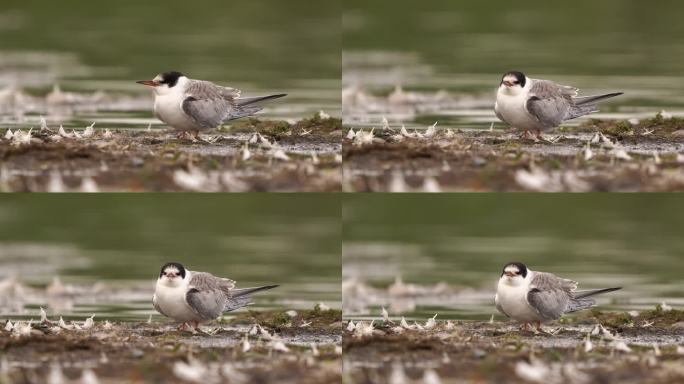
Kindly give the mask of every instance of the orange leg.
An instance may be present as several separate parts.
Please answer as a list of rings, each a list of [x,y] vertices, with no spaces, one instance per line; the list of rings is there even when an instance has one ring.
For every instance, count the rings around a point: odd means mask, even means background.
[[[528,331],[529,323],[525,322],[524,321],[522,328],[523,331]]]
[[[192,321],[193,328],[196,330],[199,330],[199,322],[197,321]]]
[[[537,321],[536,324],[536,330],[540,332],[542,332],[541,326],[541,322],[539,321]]]

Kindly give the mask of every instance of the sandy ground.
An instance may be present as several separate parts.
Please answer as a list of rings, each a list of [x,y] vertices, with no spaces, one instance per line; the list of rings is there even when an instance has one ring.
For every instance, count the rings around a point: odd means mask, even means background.
[[[514,323],[437,321],[413,322],[378,319],[371,324],[364,322],[348,325],[344,335],[344,383],[517,383],[521,382],[542,383],[678,383],[684,381],[684,311],[671,310],[667,312],[658,307],[656,310],[630,314],[593,311],[544,326],[543,332],[523,331]]]
[[[202,327],[200,332],[179,331],[176,325],[156,322],[112,323],[105,321],[62,321],[51,319],[46,321],[5,323],[0,333],[0,382],[5,383],[223,383],[305,383],[340,382],[342,326],[340,311],[315,309],[306,311],[241,312],[236,318],[224,323],[211,323]]]
[[[293,124],[283,121],[241,120],[231,126],[203,133],[198,140],[177,137],[175,133],[164,130],[130,130],[88,129],[68,132],[44,126],[38,129],[17,132],[5,131],[0,142],[0,191],[85,191],[229,191],[233,192],[254,191],[307,191],[318,192],[339,191],[341,183],[341,120],[318,114],[311,118],[301,120]]]
[[[684,119],[660,115],[639,121],[613,121],[591,120],[577,127],[560,127],[544,134],[544,141],[523,138],[516,132],[496,130],[453,130],[446,128],[430,128],[420,131],[409,131],[387,126],[375,130],[367,129],[347,132],[343,144],[344,169],[343,190],[348,191],[436,192],[441,191],[567,191],[579,192],[600,191],[684,191]]]

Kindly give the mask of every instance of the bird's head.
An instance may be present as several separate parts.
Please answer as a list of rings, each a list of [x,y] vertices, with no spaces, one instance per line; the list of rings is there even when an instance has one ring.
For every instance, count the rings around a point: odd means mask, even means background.
[[[168,93],[176,89],[176,87],[182,86],[185,81],[187,81],[187,77],[181,73],[177,71],[169,71],[157,75],[151,80],[145,80],[137,81],[136,83],[152,87],[156,94],[161,95]]]
[[[163,284],[168,286],[173,287],[181,285],[186,278],[187,272],[185,268],[182,264],[175,262],[170,262],[163,265],[161,269],[159,277],[159,281]]]
[[[503,279],[506,284],[517,286],[515,285],[520,285],[527,279],[529,270],[523,263],[517,262],[510,262],[503,267],[502,273],[500,279]]]
[[[517,95],[521,93],[525,88],[528,82],[526,76],[522,72],[516,71],[510,71],[503,75],[499,88],[499,90],[508,94],[513,95]]]

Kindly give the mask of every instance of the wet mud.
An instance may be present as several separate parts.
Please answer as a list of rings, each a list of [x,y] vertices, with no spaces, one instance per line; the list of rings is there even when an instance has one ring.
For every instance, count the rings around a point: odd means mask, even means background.
[[[122,129],[116,130],[87,128],[79,131],[67,131],[44,126],[39,129],[15,131],[5,130],[0,141],[0,191],[82,191],[86,192],[105,191],[309,191],[316,192],[339,191],[341,179],[341,120],[322,114],[293,123],[250,119],[201,134],[199,138],[180,137],[172,131],[145,129],[140,130]]]
[[[565,191],[579,192],[600,191],[684,191],[684,119],[659,114],[655,117],[638,121],[590,120],[578,126],[557,128],[543,134],[542,140],[527,138],[516,132],[496,130],[458,130],[431,127],[426,130],[409,130],[386,126],[376,129],[348,130],[343,145],[344,168],[343,190],[350,191],[436,192],[443,191]]]
[[[251,312],[239,312],[236,318],[201,326],[199,331],[181,331],[172,322],[134,322],[112,323],[95,318],[83,321],[45,320],[31,322],[5,322],[0,333],[0,383],[82,382],[119,383],[225,383],[265,383],[269,382],[302,383],[340,382],[342,326],[340,311],[316,309],[312,310]],[[278,319],[278,326],[272,327],[274,319]]]

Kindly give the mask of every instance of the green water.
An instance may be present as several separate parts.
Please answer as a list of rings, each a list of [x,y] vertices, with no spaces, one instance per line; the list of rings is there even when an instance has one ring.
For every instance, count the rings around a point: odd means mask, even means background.
[[[684,199],[676,195],[583,195],[498,194],[494,195],[433,195],[429,199],[419,195],[382,195],[346,196],[343,229],[343,279],[357,278],[376,287],[386,287],[397,276],[402,276],[405,282],[428,286],[444,281],[461,293],[441,299],[416,299],[415,308],[403,313],[392,314],[423,318],[440,312],[440,318],[487,319],[496,312],[493,306],[495,287],[504,264],[511,261],[524,261],[531,269],[550,272],[579,281],[580,288],[623,286],[623,290],[600,299],[603,308],[625,310],[651,308],[664,301],[676,307],[684,306],[684,281],[681,273],[684,268],[684,240],[680,234],[684,219],[676,213],[684,209]],[[378,316],[380,306],[371,306],[367,310],[345,315],[349,317]]]
[[[273,118],[299,118],[322,110],[339,116],[340,106],[340,2],[336,0],[317,2],[303,0],[283,1],[273,0],[233,3],[217,0],[193,2],[176,0],[164,1],[143,1],[125,0],[112,2],[73,0],[57,3],[45,0],[7,0],[0,3],[0,68],[4,74],[0,78],[0,87],[14,84],[34,94],[44,94],[57,82],[65,90],[119,92],[150,97],[149,103],[139,102],[112,116],[103,111],[93,114],[78,113],[66,119],[48,114],[48,121],[60,121],[67,126],[77,126],[87,121],[99,121],[114,127],[146,127],[152,118],[150,90],[134,83],[135,80],[150,79],[160,72],[178,70],[193,78],[205,79],[243,89],[245,96],[274,92],[287,92],[289,98],[270,104],[263,116]],[[4,125],[25,125],[38,120],[30,115],[3,119]]]
[[[684,71],[684,27],[678,18],[684,11],[684,3],[672,0],[654,3],[624,0],[556,2],[541,1],[471,0],[435,0],[427,2],[379,0],[375,1],[349,0],[343,3],[344,86],[359,85],[378,94],[386,94],[398,83],[406,89],[431,92],[444,89],[456,95],[478,98],[482,102],[473,106],[452,107],[423,116],[399,111],[363,111],[345,117],[347,123],[370,121],[377,124],[383,114],[390,120],[419,128],[438,120],[444,125],[465,128],[487,128],[495,119],[492,110],[494,93],[504,72],[514,69],[520,70],[532,77],[545,78],[576,86],[587,93],[615,90],[625,91],[626,95],[602,107],[605,117],[631,118],[665,109],[679,114],[684,113],[684,80],[681,76]]]
[[[255,308],[312,308],[318,302],[340,308],[340,207],[338,199],[332,195],[281,195],[233,194],[211,196],[146,194],[142,195],[62,196],[13,196],[0,199],[0,279],[14,276],[27,286],[42,288],[58,275],[64,284],[89,287],[100,281],[113,290],[91,297],[88,293],[71,297],[74,306],[53,312],[63,315],[81,316],[95,313],[101,318],[145,319],[154,312],[150,300],[161,265],[168,261],[180,261],[189,269],[209,272],[236,280],[239,287],[280,283],[278,288],[255,296]],[[38,306],[49,307],[50,301],[41,295],[26,294],[23,310],[17,311],[10,305],[0,307],[4,316],[36,317]]]

